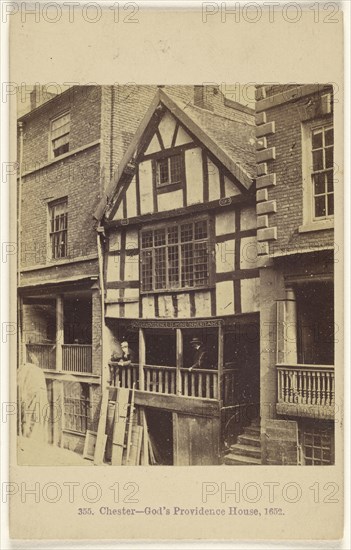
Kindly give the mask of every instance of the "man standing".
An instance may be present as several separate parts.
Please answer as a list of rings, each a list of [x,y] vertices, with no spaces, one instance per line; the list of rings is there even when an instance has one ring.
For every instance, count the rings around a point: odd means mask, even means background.
[[[110,367],[110,384],[116,386],[116,379],[117,375],[118,367],[126,367],[135,361],[135,353],[129,347],[128,341],[124,337],[120,344],[120,351],[114,351],[111,357],[111,361],[115,362]]]
[[[200,339],[195,337],[191,340],[190,344],[194,350],[194,354],[193,365],[189,369],[190,372],[194,369],[207,369],[211,368],[208,361],[208,355],[207,351],[205,347]]]

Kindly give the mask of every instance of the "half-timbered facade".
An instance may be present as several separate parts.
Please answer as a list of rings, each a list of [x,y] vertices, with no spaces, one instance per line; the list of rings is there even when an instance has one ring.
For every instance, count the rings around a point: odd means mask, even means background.
[[[107,200],[101,203],[96,215],[100,222],[99,230],[104,259],[105,319],[111,356],[125,337],[138,359],[126,367],[110,361],[115,384],[136,389],[135,403],[145,412],[151,436],[162,450],[160,462],[166,464],[215,464],[220,462],[224,439],[228,442],[240,423],[248,423],[247,408],[251,406],[251,421],[258,414],[259,390],[259,276],[257,261],[255,198],[252,192],[254,176],[254,117],[250,109],[223,100],[223,107],[220,113],[175,99],[170,92],[159,89],[131,143],[107,192]],[[207,363],[203,368],[189,369],[193,363],[193,352],[190,343],[193,338],[201,339],[207,351]]]

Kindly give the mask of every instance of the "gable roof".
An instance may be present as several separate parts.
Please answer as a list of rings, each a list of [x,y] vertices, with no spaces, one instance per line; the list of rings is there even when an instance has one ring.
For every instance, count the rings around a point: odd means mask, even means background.
[[[185,103],[169,95],[161,89],[159,89],[146,113],[106,191],[95,212],[94,217],[100,221],[103,217],[109,204],[123,192],[123,187],[118,188],[121,179],[128,165],[140,150],[140,143],[147,132],[147,128],[155,115],[160,105],[164,106],[226,167],[228,171],[232,173],[245,189],[249,190],[254,180],[255,154],[255,125],[231,120],[207,110],[196,107],[190,103]]]

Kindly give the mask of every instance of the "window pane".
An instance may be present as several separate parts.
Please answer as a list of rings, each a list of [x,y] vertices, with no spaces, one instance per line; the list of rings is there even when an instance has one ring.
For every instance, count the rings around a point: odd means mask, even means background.
[[[325,167],[328,168],[332,168],[333,166],[333,147],[329,147],[325,149]]]
[[[178,226],[168,227],[168,242],[169,244],[173,244],[178,243]]]
[[[325,130],[325,146],[333,145],[334,141],[334,135],[333,128],[332,128]]]
[[[195,239],[203,239],[207,238],[208,234],[207,229],[207,220],[201,220],[203,221],[196,222],[195,225]]]
[[[312,149],[315,149],[322,148],[323,144],[323,136],[322,129],[318,130],[314,130],[312,133]]]
[[[193,247],[192,243],[182,245],[181,249],[182,257],[182,286],[190,286],[192,287],[194,283],[193,278]]]
[[[315,217],[321,217],[326,215],[325,202],[325,197],[324,195],[315,198]]]
[[[208,235],[208,220],[194,221],[147,231],[141,232],[141,286],[143,291],[163,290],[205,286],[209,284],[209,265],[208,254],[209,250]],[[145,250],[146,244],[149,248]]]
[[[52,152],[54,157],[61,155],[69,151],[69,144],[70,122],[70,115],[69,113],[51,122],[51,134]]]
[[[155,251],[155,289],[162,289],[166,288],[166,258],[165,254],[166,250],[165,248],[156,248]]]
[[[166,244],[166,234],[165,229],[159,229],[154,231],[154,245],[157,246],[162,246]]]
[[[152,290],[152,250],[148,251],[142,251],[141,260],[141,268],[142,286],[142,290],[147,291]]]
[[[180,155],[176,155],[171,157],[170,156],[171,176],[171,181],[172,183],[176,183],[181,181],[181,157]]]
[[[163,159],[158,162],[158,183],[161,184],[165,184],[169,182],[169,180],[168,159]]]
[[[314,151],[313,152],[313,171],[318,171],[323,169],[323,151],[321,148],[320,150]]]
[[[334,198],[333,194],[328,194],[327,197],[328,211],[328,215],[334,215]]]
[[[202,286],[206,284],[208,279],[208,261],[207,246],[207,242],[194,243],[194,274],[195,286]]]
[[[327,190],[328,192],[332,192],[334,188],[334,181],[333,175],[334,177],[333,171],[328,171],[326,175],[327,179]]]
[[[316,174],[313,176],[314,182],[314,194],[316,195],[320,195],[325,193],[325,174],[323,173],[318,173],[320,174]]]
[[[179,251],[178,246],[169,246],[168,249],[168,275],[169,283],[171,287],[179,287]]]
[[[141,237],[142,244],[142,248],[149,248],[153,246],[153,235],[152,231],[148,231],[146,232],[142,232]]]
[[[185,242],[192,241],[193,239],[193,224],[191,223],[187,223],[189,224],[185,224],[181,225],[181,242]]]

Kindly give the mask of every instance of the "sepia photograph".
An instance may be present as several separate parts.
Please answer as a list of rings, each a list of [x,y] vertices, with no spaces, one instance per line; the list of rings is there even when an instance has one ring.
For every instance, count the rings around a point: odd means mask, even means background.
[[[109,2],[2,2],[2,29],[8,23],[9,66],[2,78],[2,201],[2,260],[1,435],[1,547],[7,550],[30,548],[185,548],[331,548],[343,550],[349,547],[349,403],[348,272],[349,178],[347,154],[349,91],[345,86],[347,67],[344,32],[351,7],[344,2],[212,2]]]
[[[18,463],[24,465],[188,466],[207,465],[334,465],[334,417],[335,411],[334,362],[334,187],[337,177],[334,165],[333,87],[329,84],[252,85],[250,105],[231,100],[215,85],[150,85],[72,86],[55,94],[54,87],[36,84],[19,107],[25,112],[18,118],[18,234],[20,253],[18,267]]]

